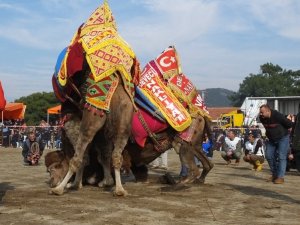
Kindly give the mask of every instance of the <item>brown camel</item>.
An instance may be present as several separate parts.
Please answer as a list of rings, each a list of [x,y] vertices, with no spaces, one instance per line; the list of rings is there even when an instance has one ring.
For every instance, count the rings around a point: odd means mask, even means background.
[[[63,179],[66,175],[68,171],[70,159],[74,156],[74,148],[66,134],[65,130],[63,128],[61,137],[63,145],[61,150],[58,150],[50,152],[45,155],[45,165],[50,176],[49,184],[51,188],[58,186]],[[84,167],[83,174],[83,179],[79,181],[79,183],[75,184],[74,179],[75,178],[71,179],[73,183],[68,187],[80,188],[82,185],[82,183],[94,185],[98,181],[103,180],[104,176],[104,170],[102,165],[106,165],[105,164],[106,159],[100,157],[98,153],[99,151],[99,143],[103,143],[103,135],[98,135],[99,131],[94,138],[92,142],[91,146],[87,151],[88,154],[85,155],[83,166]],[[69,137],[78,137],[80,121],[73,117],[66,123],[66,127],[68,127]],[[100,154],[110,158],[110,153],[106,154]],[[69,134],[73,128],[72,136]],[[109,158],[108,161],[112,160]],[[69,124],[72,123],[72,125]],[[109,166],[110,169],[110,163]]]
[[[174,147],[179,149],[178,150],[181,162],[183,164],[189,168],[189,175],[181,183],[190,183],[194,182],[200,183],[204,183],[206,177],[209,172],[213,167],[213,164],[202,151],[202,145],[204,132],[210,134],[210,123],[208,119],[199,115],[199,116],[193,120],[197,120],[196,127],[194,134],[190,143],[183,141],[176,137],[176,133],[172,129],[168,129],[159,134],[159,136],[164,136],[166,141],[173,144]],[[123,153],[124,161],[123,165],[128,169],[130,168],[134,174],[137,180],[145,180],[147,176],[147,170],[144,166],[151,162],[156,158],[163,152],[167,150],[172,146],[168,145],[161,151],[157,151],[152,141],[149,138],[144,148],[139,147],[137,144],[129,142],[125,148]],[[203,166],[203,169],[200,175],[199,170],[195,163],[194,156],[196,156],[201,162]]]
[[[50,190],[53,193],[59,195],[63,194],[64,190],[73,174],[76,174],[75,181],[70,185],[74,187],[80,187],[83,170],[83,166],[88,157],[88,149],[94,137],[99,131],[104,130],[104,136],[108,143],[100,150],[109,156],[109,166],[111,159],[114,170],[115,178],[115,194],[119,196],[127,195],[121,183],[120,170],[122,163],[122,152],[131,133],[131,123],[134,107],[131,96],[131,84],[140,71],[134,52],[122,37],[118,34],[116,24],[108,4],[105,0],[78,29],[75,34],[69,46],[61,52],[56,63],[54,76],[52,80],[56,95],[61,101],[68,100],[78,106],[80,113],[81,113],[78,134],[75,138],[71,134],[75,129],[72,128],[72,121],[65,124],[66,135],[69,139],[74,148],[74,154],[69,161],[69,166],[67,174],[62,181],[55,187]],[[104,97],[111,102],[102,101],[103,93],[108,94]],[[112,184],[112,178],[106,181]],[[110,86],[107,82],[108,79],[112,82]],[[74,97],[69,95],[78,95],[78,98]],[[110,112],[104,114],[104,110]],[[104,174],[106,166],[104,165]]]
[[[115,180],[115,189],[114,193],[118,196],[123,196],[127,194],[122,185],[120,175],[120,170],[122,163],[122,152],[131,133],[131,122],[134,108],[131,99],[124,89],[122,82],[120,82],[111,100],[110,113],[105,114],[101,117],[91,111],[84,109],[82,113],[82,118],[80,124],[78,137],[76,135],[77,140],[70,140],[73,145],[75,150],[74,156],[70,159],[68,171],[62,182],[57,187],[50,189],[51,193],[59,195],[63,194],[64,190],[73,174],[76,173],[75,184],[80,184],[78,180],[82,176],[81,171],[83,170],[77,171],[81,168],[86,150],[89,145],[98,131],[103,128],[105,129],[105,135],[110,142],[101,150],[105,151],[112,152],[112,163],[114,168]],[[68,134],[68,131],[73,130],[66,127],[65,129],[68,137],[72,137],[72,135]]]
[[[189,176],[181,182],[186,183],[190,183],[194,182],[200,183],[204,183],[205,179],[209,171],[213,168],[213,164],[206,156],[201,149],[203,133],[206,132],[210,133],[209,125],[209,121],[200,115],[197,119],[198,122],[191,144],[183,141],[180,144],[180,148],[179,153],[181,162],[189,168]],[[131,169],[136,178],[137,181],[144,181],[147,177],[147,167],[145,166],[159,156],[163,152],[172,147],[171,143],[173,142],[176,134],[173,129],[170,128],[156,135],[162,137],[163,137],[165,145],[161,151],[157,151],[152,141],[149,138],[144,148],[139,147],[138,145],[129,141],[123,152],[123,167],[128,170]],[[101,136],[105,136],[99,131],[94,139],[92,148],[97,149],[98,155],[98,160],[101,164],[106,163],[104,166],[104,180],[97,185],[101,186],[112,185],[112,180],[110,173],[110,161],[106,151],[100,150],[110,142]],[[46,155],[45,161],[49,161],[49,168],[53,168],[50,172],[51,180],[50,185],[56,186],[60,182],[62,177],[64,177],[66,173],[66,161],[68,161],[68,157],[65,157],[64,162],[50,155]],[[201,175],[197,166],[195,165],[194,156],[196,156],[201,162],[203,166],[203,170]],[[77,182],[81,182],[82,173],[80,173]],[[77,136],[75,131],[73,131],[73,135]],[[58,153],[53,152],[52,154],[57,155]],[[54,169],[52,165],[56,165]],[[74,126],[75,130],[76,126]],[[76,186],[76,184],[72,186]]]

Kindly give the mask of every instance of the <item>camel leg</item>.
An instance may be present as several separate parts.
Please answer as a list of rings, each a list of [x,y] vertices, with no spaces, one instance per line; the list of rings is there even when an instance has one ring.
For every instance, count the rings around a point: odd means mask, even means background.
[[[122,166],[123,158],[122,153],[128,141],[129,137],[131,133],[130,131],[131,129],[131,122],[132,118],[130,117],[124,117],[120,123],[119,131],[114,140],[114,148],[112,154],[112,161],[114,169],[115,179],[115,186],[114,195],[119,196],[125,196],[128,194],[127,193],[124,189],[121,182],[121,175],[120,171]],[[132,113],[128,114],[132,116]]]
[[[119,138],[118,142],[115,145],[115,147],[112,154],[112,160],[114,169],[116,186],[115,188],[114,195],[119,196],[126,196],[127,194],[127,193],[124,189],[121,182],[121,176],[120,172],[122,165],[123,158],[122,156],[122,152],[126,145],[129,137],[126,136],[120,140]]]
[[[205,181],[205,179],[210,170],[212,169],[214,165],[207,157],[204,152],[200,149],[193,148],[193,152],[195,155],[201,162],[203,166],[203,169],[200,177],[197,178],[197,183],[204,183]]]
[[[97,156],[98,161],[102,166],[103,167],[104,177],[102,181],[98,183],[99,188],[100,187],[104,187],[111,186],[114,184],[114,181],[111,174],[111,150],[113,147],[112,143],[110,142],[105,144],[107,145],[103,147],[102,152],[97,146],[98,158]]]
[[[113,185],[114,184],[114,180],[111,175],[111,168],[103,165],[102,164],[103,168],[104,176],[103,180],[98,183],[98,186],[102,188],[103,187],[108,187]]]
[[[66,135],[72,145],[72,146],[76,146],[77,139],[79,135],[79,133],[81,122],[80,118],[75,116],[72,116],[70,120],[65,123],[64,127]],[[68,183],[66,187],[69,189],[81,189],[82,187],[82,178],[84,167],[83,165],[78,171],[76,174],[75,180],[71,183]]]
[[[73,116],[72,118],[65,123],[64,128],[66,135],[67,136],[69,140],[72,145],[72,146],[76,146],[78,135],[79,137],[79,133],[81,122],[80,118]]]
[[[83,162],[76,173],[76,175],[74,181],[72,183],[68,183],[66,187],[66,188],[70,189],[74,189],[78,190],[82,188],[82,184],[83,172],[86,165],[88,165],[89,158],[88,151],[86,151],[83,158]]]
[[[67,184],[72,175],[77,172],[82,163],[84,154],[86,150],[88,145],[92,140],[96,133],[104,124],[106,119],[106,115],[102,116],[104,117],[99,117],[99,116],[90,111],[84,110],[83,113],[79,134],[75,149],[75,153],[69,163],[69,169],[67,174],[61,183],[56,187],[51,189],[51,193],[57,194],[58,195],[62,195]]]
[[[112,153],[112,163],[114,168],[115,180],[115,186],[114,195],[119,196],[124,196],[128,193],[124,189],[121,182],[121,176],[120,172],[122,165],[123,158],[122,153],[128,141],[129,137],[131,133],[131,125],[133,112],[134,108],[130,98],[123,88],[121,83],[119,83],[119,87],[116,91],[113,97],[111,107],[111,112],[115,112],[110,114],[112,123],[117,125],[115,127],[116,131],[113,140],[114,147]]]
[[[194,159],[194,155],[190,148],[191,148],[191,145],[187,143],[183,142],[185,143],[182,143],[179,154],[180,155],[180,159],[183,165],[187,166],[188,170],[188,175],[189,176],[180,182],[184,184],[187,183],[191,183],[195,181],[200,175],[200,173],[198,167],[197,167]]]

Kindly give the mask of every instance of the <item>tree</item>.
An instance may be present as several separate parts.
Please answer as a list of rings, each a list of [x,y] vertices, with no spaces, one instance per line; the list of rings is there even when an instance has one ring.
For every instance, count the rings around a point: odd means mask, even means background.
[[[296,71],[288,70],[284,70],[279,66],[271,63],[267,63],[260,66],[261,73],[257,74],[251,74],[244,79],[240,85],[239,90],[229,97],[232,102],[234,106],[241,106],[243,102],[246,97],[268,97],[273,96],[275,97],[282,96],[299,95],[300,91],[300,70]]]
[[[47,118],[47,109],[58,104],[59,104],[59,102],[56,98],[53,92],[45,93],[47,92],[43,92],[41,93],[34,93],[28,96],[19,98],[20,99],[15,100],[15,102],[17,102],[24,103],[26,106],[25,121],[28,125],[37,125],[39,124],[41,120],[46,120]]]

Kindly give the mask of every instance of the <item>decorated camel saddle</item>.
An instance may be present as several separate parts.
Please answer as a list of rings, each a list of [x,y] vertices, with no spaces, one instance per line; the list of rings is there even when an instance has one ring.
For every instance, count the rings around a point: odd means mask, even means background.
[[[209,114],[202,98],[190,80],[181,71],[181,69],[178,55],[174,46],[171,46],[166,49],[155,59],[149,62],[145,67],[138,78],[136,78],[136,88],[135,103],[139,106],[140,110],[134,114],[132,125],[132,132],[137,143],[142,147],[144,147],[147,137],[152,135],[150,133],[158,133],[170,126],[176,131],[177,131],[180,138],[185,141],[190,142],[195,130],[197,120],[191,119],[199,115],[210,118]]]
[[[175,47],[171,46],[164,50],[158,57],[147,64],[141,72],[135,54],[131,48],[118,33],[114,18],[106,0],[101,6],[97,8],[85,22],[80,26],[68,46],[59,54],[56,65],[52,81],[54,92],[57,98],[62,102],[69,100],[75,103],[73,95],[78,95],[84,104],[84,107],[97,113],[101,116],[104,110],[109,112],[111,99],[119,83],[122,82],[127,93],[140,109],[134,115],[132,123],[132,132],[137,143],[142,147],[144,146],[147,136],[153,133],[158,133],[171,126],[179,135],[184,140],[189,142],[194,131],[194,127],[192,118],[198,114],[208,116],[208,113],[201,97],[192,83],[182,72],[178,56]],[[83,80],[84,84],[84,96],[80,96],[82,92],[78,90],[78,81]],[[88,75],[83,72],[88,70]]]
[[[58,57],[52,82],[54,91],[58,99],[62,102],[67,101],[74,92],[79,94],[74,81],[79,78],[75,76],[88,76],[85,82],[86,92],[84,99],[86,108],[109,111],[110,101],[117,86],[120,81],[119,76],[123,81],[125,89],[133,100],[134,89],[132,71],[139,72],[139,65],[136,60],[134,51],[131,48],[119,34],[116,25],[114,18],[106,0],[101,6],[96,9],[86,21],[78,29],[71,41],[68,47],[63,50]],[[81,74],[86,65],[89,67],[90,74]]]

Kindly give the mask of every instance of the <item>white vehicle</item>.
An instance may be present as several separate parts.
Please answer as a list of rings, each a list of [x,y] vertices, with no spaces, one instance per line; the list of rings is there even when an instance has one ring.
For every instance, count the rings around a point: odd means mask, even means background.
[[[243,125],[246,126],[258,125],[257,118],[259,115],[260,106],[264,104],[267,104],[267,100],[265,99],[249,99],[247,96],[240,109],[244,112],[245,117],[244,120]]]

